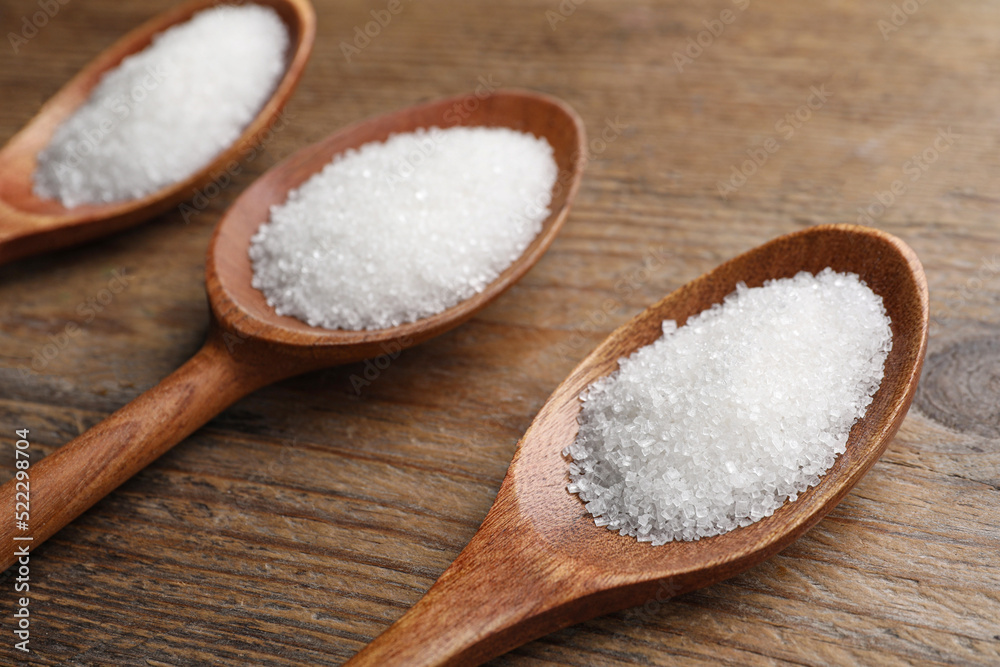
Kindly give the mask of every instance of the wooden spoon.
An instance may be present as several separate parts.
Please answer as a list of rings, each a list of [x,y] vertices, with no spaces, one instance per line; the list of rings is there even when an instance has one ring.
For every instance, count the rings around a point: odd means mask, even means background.
[[[563,224],[579,184],[585,161],[585,129],[575,112],[557,99],[524,91],[500,91],[485,97],[470,95],[436,101],[361,122],[302,149],[274,167],[243,192],[221,220],[213,236],[207,258],[206,283],[213,321],[203,348],[180,369],[99,424],[30,468],[31,511],[29,531],[15,530],[13,521],[0,521],[0,572],[13,563],[15,546],[30,543],[33,548],[232,403],[259,387],[307,371],[393,353],[442,333],[469,319],[521,278],[542,256]],[[270,206],[284,202],[287,194],[345,150],[419,128],[443,127],[460,121],[462,125],[507,127],[546,138],[553,148],[558,169],[550,210],[541,231],[520,257],[481,292],[438,314],[397,327],[370,331],[348,331],[314,328],[294,318],[276,315],[259,291],[251,287],[252,270],[248,255],[250,238],[269,216]],[[16,489],[14,480],[0,488],[0,508],[14,518]]]
[[[59,201],[39,198],[33,192],[33,177],[39,152],[48,145],[57,127],[85,102],[105,72],[115,67],[126,57],[147,48],[154,36],[173,25],[185,22],[199,11],[217,5],[219,0],[193,0],[157,16],[128,33],[95,58],[56,93],[29,123],[0,150],[0,263],[86,241],[136,224],[189,199],[232,161],[238,161],[252,147],[259,145],[293,91],[304,69],[313,45],[315,32],[315,15],[309,0],[252,0],[258,4],[273,7],[288,28],[291,44],[286,71],[269,100],[247,126],[237,141],[197,173],[142,198],[107,204],[87,204],[67,209]]]
[[[657,598],[662,599],[723,580],[777,553],[826,515],[875,463],[900,426],[914,394],[924,357],[928,330],[928,300],[926,278],[914,252],[894,236],[872,229],[849,225],[820,226],[777,238],[728,262],[668,295],[611,334],[553,393],[522,438],[494,504],[474,538],[425,596],[392,626],[346,664],[353,666],[474,666],[556,629]],[[758,523],[696,542],[674,542],[655,547],[596,526],[577,496],[567,492],[568,462],[560,452],[576,438],[580,393],[595,380],[616,370],[620,358],[660,338],[663,319],[675,319],[679,325],[732,292],[740,280],[757,287],[767,279],[790,277],[803,270],[815,273],[829,266],[838,271],[857,273],[883,300],[892,322],[893,346],[885,364],[885,376],[864,418],[853,426],[846,449],[818,485]]]

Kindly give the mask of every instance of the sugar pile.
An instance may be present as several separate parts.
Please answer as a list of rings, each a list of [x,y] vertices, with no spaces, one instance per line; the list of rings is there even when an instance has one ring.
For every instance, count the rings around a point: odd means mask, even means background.
[[[199,12],[190,20],[157,34],[148,48],[125,59],[115,68],[107,72],[85,103],[57,129],[49,145],[40,152],[34,178],[34,193],[40,197],[59,199],[67,208],[86,203],[105,203],[139,198],[193,175],[234,142],[269,98],[284,72],[290,36],[274,9],[253,4],[241,6],[221,6]]]
[[[387,328],[436,314],[483,290],[522,253],[542,228],[557,175],[552,148],[545,139],[507,129],[454,127],[394,135],[383,143],[373,142],[343,153],[289,195],[286,202],[271,209],[270,221],[252,238],[253,286],[263,292],[278,314],[294,316],[313,326],[354,330]]]
[[[840,274],[827,269],[815,276],[804,272],[790,279],[773,280],[758,288],[739,287],[723,301],[677,328],[674,321],[663,322],[663,337],[621,360],[618,371],[593,383],[583,395],[578,439],[563,452],[571,457],[569,492],[579,494],[597,524],[657,545],[674,540],[697,540],[756,522],[818,482],[844,449],[851,426],[864,414],[882,379],[884,362],[892,345],[890,323],[881,300],[854,274]]]

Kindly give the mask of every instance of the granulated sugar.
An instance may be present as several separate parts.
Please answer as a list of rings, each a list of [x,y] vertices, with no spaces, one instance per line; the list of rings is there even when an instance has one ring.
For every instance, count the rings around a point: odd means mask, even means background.
[[[864,414],[881,381],[885,359],[892,345],[890,323],[881,300],[854,274],[840,274],[827,269],[814,277],[806,272],[750,289],[741,284],[724,302],[692,318],[680,329],[672,320],[663,323],[664,336],[620,361],[619,370],[591,385],[582,397],[579,436],[563,454],[571,456],[569,492],[578,494],[598,524],[656,545],[675,540],[697,540],[756,522],[818,482],[845,447],[851,426]]]
[[[86,203],[103,203],[140,198],[192,175],[233,143],[270,97],[285,70],[289,35],[274,9],[252,4],[241,6],[221,6],[200,12],[189,21],[157,34],[148,48],[123,60],[116,68],[106,73],[85,104],[58,127],[49,145],[40,152],[34,179],[34,193],[40,197],[59,199],[67,208]]]
[[[481,291],[517,258],[541,230],[558,172],[551,147],[545,139],[503,128],[452,128],[401,134],[345,152],[290,194],[284,204],[272,207],[270,219],[252,239],[253,286],[261,290],[278,314],[294,316],[313,326],[354,330],[387,328],[436,314]]]

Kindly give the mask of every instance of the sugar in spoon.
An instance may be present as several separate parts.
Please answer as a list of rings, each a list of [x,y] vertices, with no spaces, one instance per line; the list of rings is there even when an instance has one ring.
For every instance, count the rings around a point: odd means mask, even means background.
[[[38,197],[33,193],[33,178],[38,154],[49,142],[58,126],[84,104],[105,73],[115,67],[126,57],[147,48],[154,36],[172,26],[188,21],[197,12],[217,5],[219,0],[193,0],[156,16],[124,36],[101,53],[64,85],[0,151],[0,264],[24,257],[61,248],[121,230],[150,218],[192,197],[230,162],[239,160],[247,149],[256,145],[274,122],[295,88],[310,55],[315,36],[315,15],[309,0],[252,0],[258,4],[273,7],[288,29],[290,44],[285,72],[269,99],[235,142],[204,167],[187,178],[140,198],[107,204],[88,204],[67,208],[57,201]]]
[[[551,395],[520,441],[495,502],[475,536],[421,600],[347,664],[352,667],[471,667],[562,627],[657,598],[684,593],[730,577],[777,553],[830,512],[877,460],[898,429],[913,398],[925,354],[928,329],[928,293],[925,275],[915,253],[898,238],[874,229],[848,225],[819,226],[777,238],[730,261],[678,289],[619,328],[592,352]],[[577,496],[567,492],[568,464],[560,452],[576,438],[581,392],[595,380],[616,370],[619,359],[662,336],[661,321],[671,319],[682,325],[688,318],[721,301],[741,281],[754,288],[768,279],[792,277],[801,270],[816,273],[827,267],[858,274],[883,301],[891,321],[893,345],[885,363],[884,378],[864,417],[852,427],[846,449],[817,485],[755,524],[694,542],[673,542],[654,547],[596,525]]]
[[[260,387],[303,372],[374,357],[420,343],[465,322],[520,279],[543,255],[563,224],[579,184],[585,162],[585,130],[577,114],[560,100],[532,92],[504,90],[482,97],[468,95],[431,102],[360,122],[302,149],[267,172],[238,197],[217,226],[207,255],[206,284],[212,319],[206,343],[194,357],[159,384],[30,468],[31,520],[28,533],[16,530],[12,522],[0,522],[0,572],[14,562],[15,537],[30,536],[32,549],[232,403]],[[462,125],[505,127],[543,137],[552,145],[558,170],[548,217],[542,222],[542,230],[517,260],[479,293],[442,312],[411,323],[379,330],[350,331],[315,328],[291,317],[278,316],[259,291],[251,286],[252,269],[248,254],[251,237],[268,218],[270,206],[284,202],[288,194],[342,152],[399,133],[452,124],[460,119]],[[0,487],[0,506],[15,514],[16,479]]]

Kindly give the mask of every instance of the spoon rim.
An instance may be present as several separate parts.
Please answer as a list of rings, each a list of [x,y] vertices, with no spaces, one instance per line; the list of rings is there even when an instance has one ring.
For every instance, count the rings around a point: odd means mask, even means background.
[[[516,501],[515,512],[533,531],[543,551],[600,570],[594,573],[600,590],[678,577],[674,594],[726,578],[778,552],[819,521],[840,502],[876,462],[895,435],[912,401],[926,352],[929,321],[927,278],[914,251],[898,238],[880,230],[848,224],[819,225],[781,236],[743,253],[688,282],[617,328],[580,362],[548,399],[519,442],[496,503],[508,495]],[[691,542],[675,541],[656,546],[596,525],[578,495],[567,491],[569,458],[561,456],[563,447],[576,438],[576,420],[581,408],[579,396],[592,382],[618,369],[618,360],[661,336],[661,332],[644,342],[624,344],[637,326],[662,323],[663,315],[689,295],[697,295],[706,285],[736,267],[746,267],[783,247],[819,241],[827,235],[846,235],[856,243],[881,243],[887,253],[866,276],[877,276],[894,254],[909,271],[905,278],[913,291],[897,298],[879,294],[894,306],[915,297],[918,308],[915,325],[893,319],[893,347],[885,363],[896,375],[886,373],[864,416],[852,426],[845,454],[840,454],[818,484],[799,494],[796,501],[785,501],[773,514],[747,526]],[[617,558],[613,574],[595,565],[590,548],[596,544]],[[572,417],[572,438],[553,432],[555,423]],[[712,304],[699,304],[703,307],[676,320],[679,326]],[[712,576],[696,585],[690,585],[690,577],[711,572]]]
[[[187,22],[197,13],[220,5],[219,0],[190,0],[157,14],[125,34],[95,56],[46,101],[34,116],[0,148],[0,206],[4,213],[4,227],[16,225],[29,233],[45,233],[72,228],[105,224],[117,229],[142,221],[185,201],[211,182],[232,162],[239,162],[243,149],[261,145],[261,138],[275,121],[294,91],[308,61],[315,41],[315,12],[309,0],[246,0],[250,3],[274,8],[290,34],[284,72],[267,100],[231,144],[193,174],[142,197],[106,203],[86,203],[67,208],[57,199],[43,199],[34,194],[33,185],[38,153],[50,143],[57,128],[86,103],[106,72],[116,67],[126,58],[147,48],[155,36],[169,28]]]
[[[222,217],[210,242],[206,265],[206,283],[214,319],[242,338],[262,338],[291,348],[310,349],[385,346],[396,341],[406,348],[465,322],[521,279],[543,256],[563,226],[578,191],[586,161],[586,131],[582,119],[565,101],[550,95],[525,89],[503,88],[484,95],[469,93],[436,99],[370,117],[348,125],[286,157],[244,190]],[[268,219],[269,213],[263,216],[254,198],[287,173],[298,172],[291,185],[283,189],[281,200],[345,151],[368,143],[382,141],[394,134],[435,127],[476,126],[519,128],[499,116],[506,105],[524,104],[523,114],[526,119],[528,106],[536,111],[544,109],[562,125],[552,125],[552,132],[570,131],[573,150],[560,154],[558,146],[553,146],[559,169],[549,213],[540,231],[519,256],[481,291],[436,314],[388,328],[359,330],[329,329],[311,326],[294,317],[275,313],[260,291],[247,285],[234,274],[254,275],[248,252],[250,238]],[[448,118],[447,111],[472,100],[476,102],[483,116],[469,116],[451,124],[434,121]],[[496,107],[496,119],[490,115]],[[279,203],[273,196],[267,200]]]

